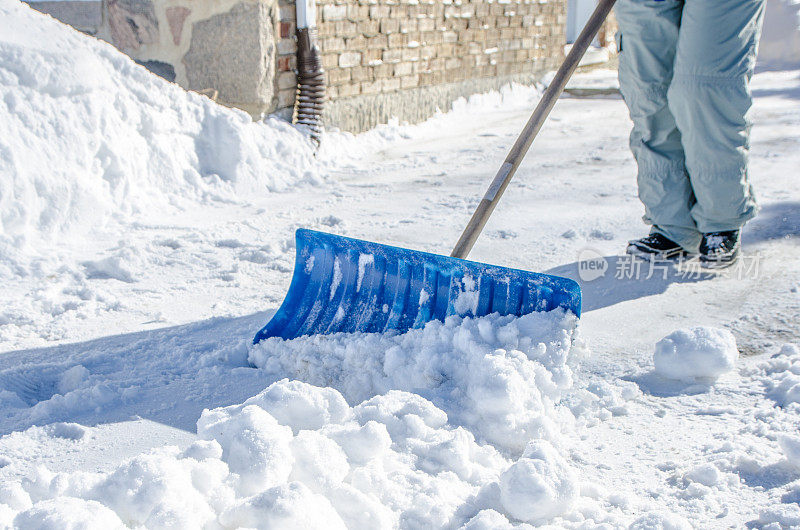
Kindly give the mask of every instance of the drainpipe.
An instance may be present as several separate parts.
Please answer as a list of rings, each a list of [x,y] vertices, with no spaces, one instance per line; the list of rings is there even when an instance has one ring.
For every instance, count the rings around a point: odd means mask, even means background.
[[[296,0],[297,74],[297,88],[294,112],[293,123],[305,126],[308,130],[313,141],[319,146],[322,130],[322,118],[325,96],[325,89],[324,72],[322,67],[319,48],[316,41],[317,33],[315,18],[316,12],[315,0]]]

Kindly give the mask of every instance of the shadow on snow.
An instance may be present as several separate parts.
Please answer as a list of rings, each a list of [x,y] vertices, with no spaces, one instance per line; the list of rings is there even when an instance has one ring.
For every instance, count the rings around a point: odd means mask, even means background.
[[[628,256],[606,256],[602,258],[608,265],[604,275],[590,281],[584,281],[579,277],[579,261],[549,269],[546,273],[570,278],[578,282],[582,290],[582,311],[587,312],[611,306],[626,301],[661,294],[673,283],[694,283],[714,278],[714,274],[682,270],[671,262],[661,261],[652,266],[647,262],[640,260],[633,260]]]
[[[260,370],[250,368],[247,359],[248,348],[253,336],[271,317],[272,311],[234,318],[216,318],[184,325],[105,337],[81,343],[9,352],[0,355],[0,435],[38,425],[61,421],[78,422],[88,426],[144,418],[195,433],[195,424],[203,409],[237,404],[256,394],[273,382]],[[9,405],[9,392],[13,392],[20,398]],[[64,375],[71,369],[78,379]]]

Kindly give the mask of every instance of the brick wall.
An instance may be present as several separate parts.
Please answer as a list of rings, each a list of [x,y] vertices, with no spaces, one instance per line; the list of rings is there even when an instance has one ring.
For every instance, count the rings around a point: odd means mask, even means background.
[[[438,109],[447,110],[456,98],[496,89],[511,81],[530,83],[537,81],[542,73],[556,67],[563,53],[567,0],[316,0],[318,37],[329,92],[324,115],[325,124],[358,133],[397,116],[401,121],[418,122],[430,117]],[[295,101],[296,81],[295,0],[102,0],[102,17],[95,35],[108,41],[152,71],[188,89],[216,95],[219,103],[245,110],[255,117],[276,111],[289,118]]]
[[[469,81],[525,79],[555,67],[562,56],[565,40],[566,0],[317,0],[317,25],[330,102],[333,109],[333,124],[352,130],[364,129],[386,119],[393,99],[445,85],[464,85],[465,90],[449,91],[455,96],[468,92]],[[277,47],[278,107],[286,112],[293,105],[295,81],[294,2],[279,0],[280,37]],[[374,117],[364,117],[359,124],[337,123],[335,108],[348,101],[352,102],[360,99],[377,103],[359,107],[361,112],[374,113]],[[493,86],[478,82],[476,88]]]

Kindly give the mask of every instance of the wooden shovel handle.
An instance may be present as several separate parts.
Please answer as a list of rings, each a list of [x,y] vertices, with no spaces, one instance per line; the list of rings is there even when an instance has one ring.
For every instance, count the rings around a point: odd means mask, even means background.
[[[528,121],[493,180],[450,255],[457,258],[466,258],[515,173],[530,146],[589,46],[610,12],[616,0],[600,0],[597,6],[550,83]]]

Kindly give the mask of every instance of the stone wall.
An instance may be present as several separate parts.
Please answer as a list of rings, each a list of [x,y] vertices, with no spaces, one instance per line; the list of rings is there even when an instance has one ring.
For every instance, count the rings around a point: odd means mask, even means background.
[[[278,22],[278,8],[275,0],[104,0],[104,22],[96,36],[108,41],[156,73],[188,89],[206,93],[226,105],[240,108],[256,116],[278,109],[276,77],[276,57]]]
[[[47,14],[83,32],[91,35],[95,35],[101,26],[103,18],[102,11],[102,4],[101,0],[83,0],[61,1],[28,1],[29,5],[34,9]]]
[[[412,123],[427,118],[438,108],[445,109],[458,97],[498,88],[509,81],[534,82],[544,71],[555,68],[562,57],[565,40],[566,2],[561,0],[318,0],[318,19],[319,40],[330,100],[325,118],[328,124],[352,131],[364,130],[395,116]],[[280,40],[278,46],[278,108],[287,110],[294,98],[294,32],[295,10],[293,2],[280,0]]]

